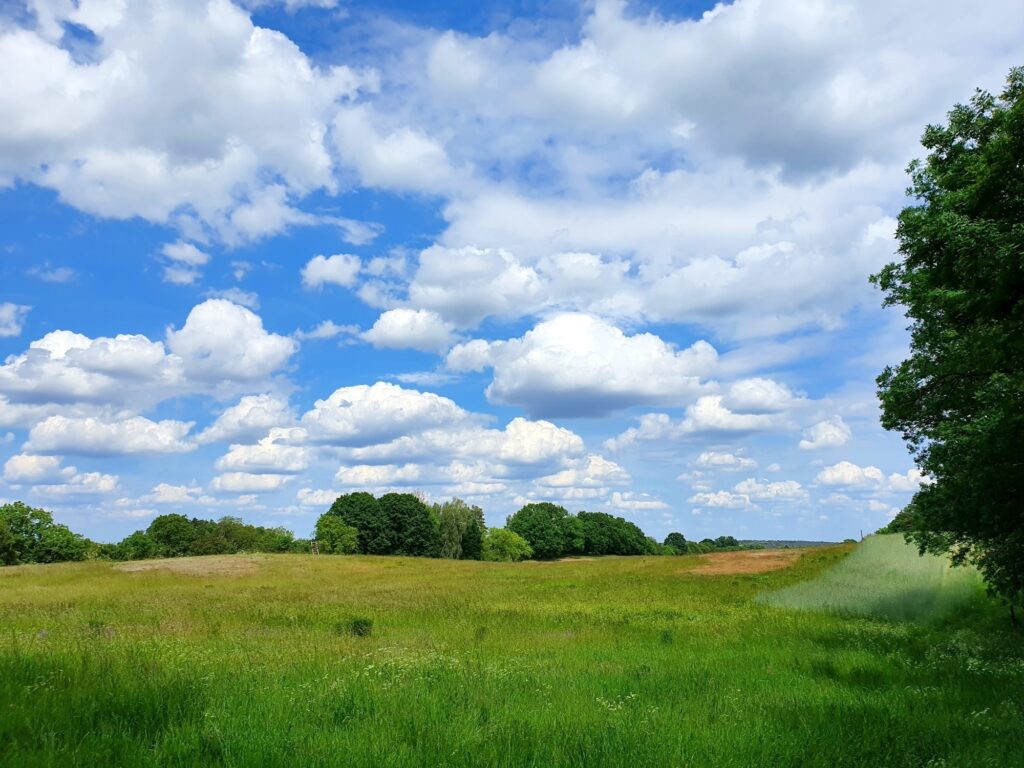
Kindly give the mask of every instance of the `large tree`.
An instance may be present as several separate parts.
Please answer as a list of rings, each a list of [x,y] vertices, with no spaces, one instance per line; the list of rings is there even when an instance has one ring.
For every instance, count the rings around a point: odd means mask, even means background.
[[[389,554],[416,556],[439,557],[441,542],[437,525],[430,513],[430,509],[417,496],[407,493],[389,493],[382,496],[378,501],[381,510],[388,522],[392,546]]]
[[[912,538],[923,550],[952,552],[955,562],[973,562],[980,568],[991,590],[1013,605],[1024,606],[1024,68],[1015,68],[1000,98],[979,90],[969,104],[956,106],[948,115],[948,125],[929,125],[922,139],[929,156],[910,165],[911,195],[917,200],[900,213],[897,236],[902,261],[890,264],[871,279],[886,293],[885,304],[903,306],[911,323],[911,355],[904,363],[885,369],[878,379],[884,427],[901,432],[928,480],[914,496]]]
[[[508,519],[506,527],[526,540],[538,559],[551,559],[582,551],[584,544],[584,537],[581,522],[561,506],[547,502],[527,504]]]
[[[393,533],[390,529],[388,521],[377,500],[372,494],[365,492],[356,492],[339,496],[329,509],[328,514],[337,515],[348,525],[357,529],[360,552],[366,554],[390,554],[394,549]]]

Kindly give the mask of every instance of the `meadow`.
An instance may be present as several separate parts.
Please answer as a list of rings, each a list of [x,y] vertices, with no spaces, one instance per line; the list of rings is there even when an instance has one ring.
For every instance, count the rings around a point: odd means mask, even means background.
[[[611,557],[517,564],[369,556],[242,555],[124,563],[92,562],[0,568],[0,764],[7,766],[127,765],[192,766],[1015,766],[1024,764],[1024,638],[969,572],[935,578],[934,563],[922,565],[898,537],[873,537],[864,544],[814,548],[777,556],[776,571],[748,565],[763,552],[674,557]],[[849,594],[870,595],[876,589],[879,599],[850,603]],[[913,610],[894,613],[902,594]]]

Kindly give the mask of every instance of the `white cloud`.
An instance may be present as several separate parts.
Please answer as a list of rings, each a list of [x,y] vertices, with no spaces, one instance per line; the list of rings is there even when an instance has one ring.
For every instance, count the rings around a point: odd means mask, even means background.
[[[924,475],[917,467],[909,469],[905,474],[894,473],[889,475],[887,483],[888,489],[895,492],[915,492],[919,489],[921,485],[927,485],[934,481],[930,478]]]
[[[803,450],[814,450],[823,448],[840,447],[846,444],[852,435],[851,429],[843,420],[841,416],[836,416],[829,419],[818,422],[804,431],[803,439],[799,442],[799,448]]]
[[[265,435],[271,428],[287,426],[295,421],[295,414],[285,399],[272,394],[246,395],[235,405],[228,408],[219,415],[215,422],[197,436],[197,442],[203,443],[214,442],[253,442]]]
[[[64,201],[90,213],[117,218],[141,217],[150,221],[210,231],[230,241],[269,233],[287,225],[289,216],[263,216],[258,228],[243,215],[271,192],[279,198],[278,208],[289,209],[292,201],[317,189],[336,187],[326,135],[337,103],[376,81],[343,66],[317,68],[285,35],[254,25],[246,13],[232,4],[215,0],[186,0],[169,6],[146,2],[106,5],[94,3],[42,4],[36,31],[8,26],[0,37],[0,64],[4,71],[31,71],[35,75],[4,90],[0,103],[5,119],[0,131],[0,176],[16,176],[57,190]],[[64,22],[89,29],[98,40],[77,58],[59,43]]]
[[[236,286],[234,286],[224,289],[211,289],[206,291],[204,295],[209,298],[224,299],[232,303],[243,306],[254,311],[258,310],[260,306],[260,300],[257,293],[250,291],[246,291]]]
[[[438,192],[450,188],[457,174],[450,166],[446,152],[441,143],[405,125],[383,134],[375,124],[379,118],[375,117],[370,107],[360,105],[338,111],[333,123],[335,144],[343,162],[355,168],[364,185],[403,191]]]
[[[631,492],[619,492],[617,491],[612,494],[610,505],[618,509],[638,511],[649,510],[657,510],[670,509],[669,505],[659,499],[652,497],[647,494],[639,494]]]
[[[583,459],[575,461],[570,467],[557,473],[539,478],[535,481],[536,485],[542,487],[563,488],[567,487],[580,488],[604,487],[610,485],[619,485],[629,483],[631,478],[628,472],[616,463],[596,454],[590,454]]]
[[[407,435],[414,435],[425,430],[442,426],[448,428],[469,423],[470,415],[449,399],[434,394],[407,389],[385,382],[378,382],[372,385],[360,385],[338,389],[325,400],[316,400],[313,409],[304,414],[300,422],[310,442],[343,446],[367,446],[383,443]]]
[[[798,481],[790,480],[771,482],[764,480],[757,480],[752,477],[737,484],[734,489],[737,493],[745,495],[751,499],[769,501],[792,501],[805,500],[810,496]]]
[[[201,381],[253,381],[267,378],[286,363],[297,347],[292,339],[265,331],[259,316],[247,309],[222,299],[210,299],[193,308],[181,330],[168,329],[167,343],[170,350],[181,358],[185,375]]]
[[[216,476],[211,482],[210,487],[212,491],[223,493],[267,493],[276,491],[282,488],[285,484],[294,478],[290,475],[266,474],[253,474],[242,472],[229,472]]]
[[[360,327],[353,325],[340,325],[329,320],[325,320],[309,331],[298,331],[294,334],[297,339],[304,340],[321,340],[333,338],[344,334],[353,335],[360,333]]]
[[[413,484],[422,480],[424,476],[424,468],[416,464],[396,465],[389,465],[359,465],[348,467],[340,467],[335,476],[336,481],[343,486],[382,488],[392,486]]]
[[[57,456],[40,456],[28,454],[19,454],[8,459],[4,466],[3,479],[12,486],[32,486],[37,492],[49,495],[62,496],[107,494],[117,490],[119,480],[117,476],[95,472],[80,473],[76,467],[62,467],[62,458]]]
[[[273,429],[271,434],[254,445],[233,444],[227,453],[218,460],[215,466],[218,471],[231,471],[255,474],[299,474],[308,469],[310,461],[310,451],[303,447],[287,445],[277,441],[286,436],[287,430]]]
[[[297,501],[301,506],[324,507],[329,508],[341,493],[337,491],[322,489],[302,488],[297,493]]]
[[[637,404],[668,403],[698,393],[704,387],[700,379],[713,371],[717,357],[714,347],[700,340],[681,352],[653,334],[646,333],[630,336],[599,318],[583,314],[561,314],[538,324],[519,339],[491,342],[475,341],[453,347],[448,356],[448,365],[454,370],[478,370],[485,366],[493,368],[495,377],[487,389],[488,399],[494,402],[521,406],[533,415],[548,416],[600,415]]]
[[[196,445],[186,437],[194,423],[171,420],[156,422],[140,416],[134,416],[107,420],[95,417],[69,417],[56,415],[48,417],[31,428],[24,449],[39,453],[67,453],[81,455],[106,456],[183,453],[193,450]]]
[[[10,302],[4,302],[0,304],[0,337],[12,337],[20,335],[26,318],[31,308],[28,306],[15,304]]]
[[[706,468],[732,470],[749,469],[757,466],[757,462],[750,458],[736,455],[728,452],[710,451],[704,451],[698,457],[695,463],[698,466]]]
[[[743,494],[735,494],[723,490],[715,492],[704,492],[698,493],[688,499],[690,502],[702,507],[718,508],[739,509],[750,507],[751,503],[749,497]]]
[[[169,504],[194,504],[204,499],[202,489],[197,486],[183,486],[164,483],[158,483],[150,493],[136,500],[140,503]]]
[[[723,402],[731,410],[755,414],[780,412],[792,407],[797,398],[788,387],[769,378],[751,378],[737,381],[730,385]]]
[[[430,352],[440,352],[451,346],[453,335],[453,328],[434,312],[427,310],[415,310],[404,308],[397,308],[382,313],[376,321],[371,329],[363,333],[362,337],[377,347],[396,349],[412,349]]]
[[[302,283],[308,289],[319,289],[328,284],[349,288],[355,286],[361,267],[361,262],[358,256],[347,254],[337,254],[330,256],[318,255],[309,260],[301,271]]]
[[[816,477],[817,482],[824,485],[846,487],[880,487],[885,481],[885,477],[881,470],[873,466],[862,467],[849,461],[842,461],[820,471]]]

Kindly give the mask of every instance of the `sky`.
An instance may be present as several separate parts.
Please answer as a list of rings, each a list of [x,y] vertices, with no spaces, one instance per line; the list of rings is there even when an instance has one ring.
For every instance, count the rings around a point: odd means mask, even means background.
[[[885,525],[924,481],[898,435],[880,428],[874,377],[907,355],[907,321],[867,279],[896,255],[895,226],[922,131],[979,87],[998,92],[1024,38],[1020,2],[745,0],[716,5],[697,2],[430,2],[311,0],[29,0],[0,8],[0,254],[0,501],[20,500],[52,510],[57,520],[99,541],[117,540],[166,512],[213,519],[229,515],[306,534],[339,493],[407,491],[479,504],[493,526],[530,500],[622,515],[653,535],[839,540]]]

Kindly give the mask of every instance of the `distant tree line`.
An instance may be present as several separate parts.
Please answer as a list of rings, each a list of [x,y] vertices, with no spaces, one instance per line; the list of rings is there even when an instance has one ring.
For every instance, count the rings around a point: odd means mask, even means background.
[[[458,498],[429,505],[412,493],[391,493],[378,497],[362,491],[339,496],[317,521],[313,535],[321,554],[396,555],[513,562],[531,558],[548,559],[573,556],[630,555],[682,555],[743,548],[731,535],[694,542],[674,531],[661,543],[648,536],[633,522],[601,512],[569,513],[564,507],[546,502],[527,504],[507,519],[505,527],[486,527],[483,510]],[[0,506],[0,564],[46,563],[92,559],[128,560],[251,552],[281,553],[310,551],[311,540],[299,538],[283,527],[270,528],[248,524],[232,516],[213,521],[172,514],[159,515],[146,527],[113,544],[96,543],[53,521],[51,513],[17,502]]]

